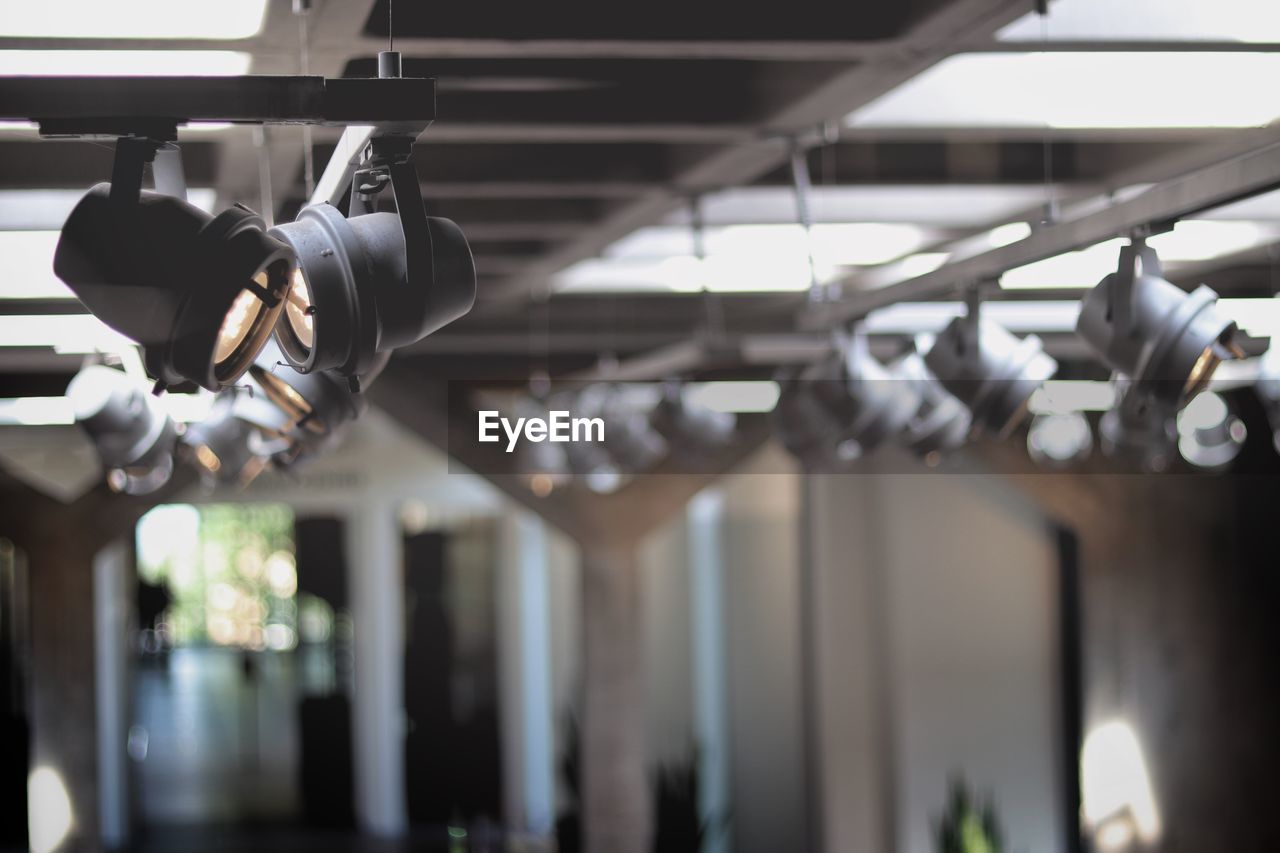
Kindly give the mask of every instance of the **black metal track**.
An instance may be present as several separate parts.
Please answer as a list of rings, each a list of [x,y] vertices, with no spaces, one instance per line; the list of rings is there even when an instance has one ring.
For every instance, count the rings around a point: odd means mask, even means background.
[[[269,124],[273,123],[327,125],[403,123],[421,128],[435,118],[435,79],[425,78],[327,79],[319,76],[247,76],[225,77],[48,77],[26,76],[0,77],[0,119],[39,122],[44,133],[114,132],[133,123],[181,123],[194,120]]]

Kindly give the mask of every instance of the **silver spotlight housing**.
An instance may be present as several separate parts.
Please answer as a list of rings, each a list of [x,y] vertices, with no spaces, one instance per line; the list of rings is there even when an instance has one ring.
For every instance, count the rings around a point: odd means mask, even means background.
[[[1203,285],[1188,293],[1163,278],[1158,255],[1143,241],[1137,238],[1121,250],[1119,268],[1084,296],[1077,325],[1078,334],[1112,369],[1129,378],[1138,390],[1166,406],[1180,407],[1206,387],[1219,363],[1240,354],[1233,340],[1237,332],[1236,324],[1217,306],[1218,293]]]
[[[136,495],[152,493],[168,482],[174,467],[173,454],[178,431],[157,398],[138,386],[123,372],[99,365],[92,365],[82,369],[72,380],[66,392],[72,405],[76,420],[92,441],[107,473],[107,482],[112,491]]]
[[[919,401],[911,384],[898,381],[893,374],[871,355],[865,335],[856,332],[850,338],[839,341],[837,355],[813,366],[803,374],[811,383],[814,396],[840,430],[835,452],[840,459],[850,461],[867,455],[887,439],[901,432],[918,409]]]
[[[1244,422],[1232,412],[1226,400],[1219,394],[1209,391],[1203,391],[1190,400],[1178,414],[1176,419],[1179,452],[1188,463],[1200,468],[1217,471],[1227,468],[1241,452],[1247,437],[1247,431]]]
[[[246,486],[266,467],[270,453],[262,453],[261,442],[255,440],[258,434],[248,422],[237,416],[235,409],[235,392],[224,392],[215,402],[209,416],[203,421],[189,425],[180,440],[190,450],[189,457],[208,481]]]
[[[913,350],[891,365],[890,371],[903,382],[911,385],[919,403],[901,432],[901,441],[915,455],[931,467],[939,464],[946,455],[962,447],[967,442],[971,427],[971,419],[968,409],[946,390],[928,368],[919,352]]]
[[[654,428],[666,440],[672,456],[689,465],[703,464],[708,456],[731,442],[737,425],[737,416],[731,412],[723,412],[692,403],[686,397],[684,384],[678,382],[669,382],[664,385],[662,398],[649,415]]]
[[[967,316],[957,317],[940,333],[924,359],[927,366],[947,390],[969,409],[974,428],[1004,438],[1023,422],[1031,395],[1057,372],[1057,362],[1044,352],[1042,342],[1034,334],[1020,339],[993,321],[975,315],[976,302],[972,302]]]

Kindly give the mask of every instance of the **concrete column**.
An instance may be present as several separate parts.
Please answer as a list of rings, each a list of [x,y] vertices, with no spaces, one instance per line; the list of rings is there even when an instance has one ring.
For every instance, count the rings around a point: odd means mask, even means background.
[[[29,808],[32,849],[47,853],[54,850],[96,851],[102,849],[99,834],[97,722],[95,688],[93,555],[76,540],[76,531],[68,530],[63,538],[48,537],[29,544],[30,617],[32,650],[31,685],[33,783]]]
[[[723,494],[717,490],[703,492],[691,502],[688,512],[688,563],[690,568],[691,624],[693,668],[694,730],[699,751],[699,809],[704,821],[708,821],[713,828],[703,846],[707,853],[725,853],[732,848],[726,819],[730,813],[730,745],[727,704],[727,661],[725,652],[724,595],[724,554],[722,538],[724,503]]]
[[[100,828],[101,842],[110,849],[122,848],[129,840],[128,773],[126,747],[129,713],[129,688],[128,637],[130,606],[131,547],[121,540],[100,551],[93,561],[93,588],[95,600],[95,650]]]
[[[583,826],[585,849],[591,853],[641,853],[649,848],[652,816],[645,756],[638,576],[638,562],[634,547],[584,545],[582,556],[584,669],[583,673],[582,750]]]
[[[508,829],[537,836],[549,836],[555,829],[555,780],[548,579],[548,545],[545,525],[532,513],[509,513],[504,518],[498,580],[498,626],[501,729],[504,767],[504,815]]]
[[[404,764],[404,625],[402,537],[392,501],[366,498],[349,519],[348,566],[354,628],[355,690],[353,702],[356,814],[362,830],[380,836],[398,836],[407,830]]]

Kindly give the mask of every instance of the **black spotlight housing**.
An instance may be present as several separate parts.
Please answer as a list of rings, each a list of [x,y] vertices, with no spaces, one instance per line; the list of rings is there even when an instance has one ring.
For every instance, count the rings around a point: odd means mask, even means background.
[[[469,312],[475,297],[475,269],[469,246],[460,228],[451,220],[426,215],[417,174],[409,158],[411,146],[400,136],[373,139],[361,169],[356,172],[347,216],[327,202],[304,207],[294,222],[278,226],[269,233],[291,246],[299,263],[291,278],[284,317],[275,335],[286,360],[302,373],[331,369],[347,377],[366,373],[378,354],[415,342]],[[392,187],[397,212],[367,212],[368,204],[389,183]]]
[[[213,216],[176,197],[139,189],[145,158],[137,155],[139,145],[154,154],[145,141],[127,137],[119,141],[113,182],[96,185],[77,204],[64,224],[54,257],[54,271],[100,320],[143,346],[146,368],[162,387],[189,381],[214,391],[235,384],[267,341],[283,308],[293,266],[292,249],[266,233],[262,219],[240,205]]]

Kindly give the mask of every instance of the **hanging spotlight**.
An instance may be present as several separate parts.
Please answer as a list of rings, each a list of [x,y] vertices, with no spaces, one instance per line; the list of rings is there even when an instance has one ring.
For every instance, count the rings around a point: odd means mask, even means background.
[[[164,386],[190,381],[212,391],[235,384],[267,341],[281,312],[293,267],[293,253],[284,242],[267,235],[263,221],[245,207],[235,206],[214,217],[178,198],[140,189],[143,167],[155,154],[158,143],[126,136],[118,141],[112,182],[96,185],[75,206],[65,223],[54,256],[54,272],[101,321],[142,345],[148,372]]]
[[[107,483],[113,491],[130,494],[147,494],[163,486],[169,479],[173,470],[173,452],[178,431],[156,398],[134,384],[123,372],[99,365],[84,367],[69,384],[67,391],[77,421],[93,442],[103,465],[108,470]]]
[[[839,430],[829,413],[812,392],[811,384],[801,376],[780,377],[781,392],[772,417],[776,433],[786,449],[807,468],[820,470],[835,461]]]
[[[1106,456],[1151,472],[1162,472],[1170,466],[1175,452],[1177,438],[1173,408],[1135,391],[1131,385],[1118,394],[1119,402],[1116,407],[1104,413],[1099,423],[1100,447]]]
[[[737,417],[731,412],[723,412],[690,403],[685,396],[683,383],[669,382],[664,385],[662,398],[651,413],[650,420],[654,428],[666,441],[672,455],[688,465],[701,465],[708,455],[723,447],[731,441],[736,427]]]
[[[519,443],[516,449],[515,470],[536,497],[546,497],[555,489],[567,484],[571,477],[569,460],[562,444],[553,442],[525,440]],[[547,408],[535,399],[525,398],[516,403],[517,412],[520,417],[548,419]]]
[[[1082,461],[1090,455],[1093,445],[1092,431],[1086,416],[1080,412],[1055,412],[1038,414],[1032,419],[1027,436],[1027,446],[1029,454],[1036,463],[1046,468],[1063,468]]]
[[[207,419],[188,426],[180,441],[189,449],[189,458],[208,480],[245,487],[263,471],[269,462],[270,452],[265,452],[260,434],[245,420],[236,415],[236,391],[227,391],[218,396]]]
[[[969,409],[974,427],[1004,438],[1024,420],[1031,395],[1057,371],[1057,362],[1044,352],[1040,339],[1032,334],[1021,340],[997,324],[980,316],[976,293],[970,293],[968,315],[955,318],[939,335],[924,359],[929,369],[947,390]]]
[[[913,350],[890,366],[890,372],[901,381],[908,384],[919,403],[903,429],[900,437],[908,449],[931,467],[938,465],[945,455],[963,446],[969,435],[971,424],[969,412],[953,395],[948,392],[930,372],[919,352]]]
[[[842,460],[850,461],[867,455],[887,438],[900,433],[920,406],[911,384],[898,381],[883,365],[871,356],[865,335],[856,331],[850,338],[838,341],[837,356],[818,363],[808,374],[814,395],[840,429],[836,452]]]
[[[1177,416],[1176,422],[1179,438],[1178,445],[1180,453],[1187,462],[1198,467],[1213,470],[1223,470],[1239,455],[1247,436],[1247,430],[1242,420],[1231,412],[1226,400],[1217,393],[1204,391],[1192,398]]]
[[[354,387],[356,383],[330,372],[301,373],[280,359],[280,349],[273,343],[269,343],[250,370],[248,374],[278,411],[284,413],[285,419],[270,426],[269,431],[289,437],[304,451],[314,451],[325,447],[349,424],[361,416],[367,408],[366,398]],[[376,356],[368,371],[359,377],[358,385],[362,391],[380,374],[390,357],[390,353],[383,353]]]
[[[1134,386],[1160,404],[1179,408],[1206,386],[1220,362],[1241,355],[1233,340],[1237,332],[1236,324],[1217,307],[1218,294],[1203,285],[1188,293],[1163,278],[1157,253],[1142,240],[1136,238],[1121,250],[1118,271],[1107,276],[1083,298],[1076,332],[1114,370],[1133,380]]]
[[[284,318],[275,333],[285,358],[301,373],[331,369],[347,377],[367,373],[378,354],[415,342],[469,312],[475,297],[475,269],[467,240],[454,221],[426,215],[417,173],[409,158],[413,141],[402,137],[374,137],[354,178],[348,216],[326,203],[306,206],[294,222],[277,226],[269,233],[293,248],[299,264],[290,277]],[[397,212],[369,212],[369,205],[387,184],[391,185]]]
[[[629,399],[625,388],[600,386],[603,390],[598,402],[581,402],[581,410],[589,416],[596,412],[605,422],[604,449],[621,470],[633,474],[642,473],[656,465],[668,454],[668,442],[651,426],[647,409],[642,408],[634,399]],[[592,390],[588,388],[582,397],[587,397]]]

